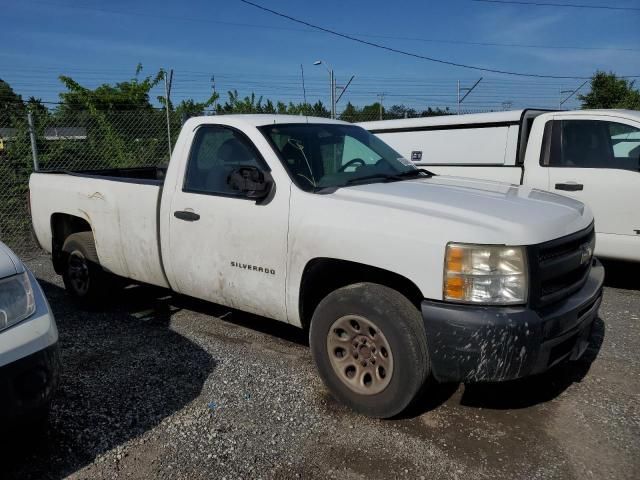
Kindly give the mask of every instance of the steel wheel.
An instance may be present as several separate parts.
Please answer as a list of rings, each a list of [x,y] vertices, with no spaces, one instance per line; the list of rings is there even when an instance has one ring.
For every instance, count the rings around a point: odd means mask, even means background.
[[[361,316],[353,315],[347,315],[336,320],[332,325],[327,335],[327,351],[331,365],[338,378],[350,389],[358,394],[372,395],[382,392],[389,384],[393,374],[393,355],[388,342],[382,331],[371,321]]]
[[[68,270],[68,276],[73,288],[78,296],[83,296],[88,293],[90,284],[90,273],[89,266],[85,257],[80,251],[76,250],[69,255],[67,268]]]

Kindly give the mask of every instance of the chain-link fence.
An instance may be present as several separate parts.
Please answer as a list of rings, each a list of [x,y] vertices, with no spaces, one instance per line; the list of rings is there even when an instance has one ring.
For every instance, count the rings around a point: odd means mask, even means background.
[[[20,253],[33,249],[30,232],[30,222],[28,210],[28,178],[33,168],[28,124],[26,116],[22,117],[18,116],[11,117],[3,116],[0,126],[0,239]]]
[[[166,109],[149,109],[144,110],[107,112],[79,110],[39,111],[31,114],[31,122],[27,113],[0,117],[0,239],[24,258],[38,252],[31,230],[31,221],[28,209],[28,181],[35,164],[40,171],[73,170],[86,170],[167,165],[170,154],[169,136]],[[338,117],[353,123],[380,119],[380,110],[374,111],[344,111]],[[382,111],[382,118],[387,119],[446,114],[451,112],[439,109],[429,112],[394,112]],[[177,138],[184,117],[172,112],[169,116],[169,127],[173,141]]]
[[[50,115],[39,115],[34,119],[37,141],[37,161],[39,169],[43,171],[60,170],[86,170],[151,166],[167,163],[169,158],[168,134],[165,110],[148,110],[142,111],[101,112],[73,111]],[[175,134],[180,126],[180,122],[172,122]]]
[[[4,118],[0,128],[0,239],[22,256],[29,256],[38,251],[31,231],[31,221],[28,209],[28,180],[36,165],[40,171],[81,170],[167,165],[170,150],[168,135],[166,111],[157,109],[139,111],[101,112],[78,111],[72,110],[55,112],[43,111],[31,114],[31,125],[27,114]],[[170,128],[177,137],[181,123],[176,114],[170,114]]]

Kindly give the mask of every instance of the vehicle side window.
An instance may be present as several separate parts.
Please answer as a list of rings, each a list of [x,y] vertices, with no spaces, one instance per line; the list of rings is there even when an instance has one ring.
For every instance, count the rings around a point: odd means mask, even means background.
[[[550,167],[598,168],[617,169],[624,169],[637,171],[640,167],[640,129],[624,124],[614,122],[594,120],[563,120],[554,122],[553,134],[554,138],[552,142],[549,163]]]
[[[366,165],[374,165],[383,158],[366,145],[354,138],[349,136],[345,136],[342,157],[342,161],[341,165],[343,166],[355,160],[361,160]],[[359,166],[359,162],[354,162],[354,169]],[[351,170],[347,167],[347,171]]]
[[[232,189],[227,182],[229,175],[233,170],[242,166],[250,166],[265,168],[262,159],[259,159],[253,147],[243,135],[236,131],[228,128],[214,126],[200,128],[196,133],[188,162],[184,185],[184,190],[199,193],[203,193],[227,195],[241,195],[238,191]]]

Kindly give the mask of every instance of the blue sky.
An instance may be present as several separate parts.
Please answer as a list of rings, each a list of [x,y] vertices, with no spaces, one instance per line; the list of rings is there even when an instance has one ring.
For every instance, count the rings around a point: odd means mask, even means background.
[[[131,78],[138,62],[144,64],[144,73],[152,74],[162,67],[175,70],[173,98],[205,99],[211,91],[211,76],[220,92],[236,87],[243,96],[253,91],[268,98],[301,101],[300,64],[304,65],[308,101],[328,100],[327,71],[311,63],[319,58],[329,62],[335,69],[339,84],[344,84],[353,73],[356,77],[341,103],[342,108],[348,99],[357,105],[375,101],[377,93],[385,93],[385,104],[403,103],[417,107],[455,105],[457,80],[467,87],[482,75],[485,79],[465,102],[468,109],[499,108],[502,101],[511,101],[514,106],[557,106],[561,91],[577,87],[581,80],[542,80],[476,72],[397,55],[317,32],[250,7],[236,0],[185,1],[65,0],[3,0],[0,12],[2,20],[0,34],[0,77],[10,83],[18,93],[55,103],[62,88],[57,76],[64,73],[89,86]],[[496,4],[467,0],[429,1],[327,0],[320,2],[281,0],[254,0],[263,5],[301,19],[399,49],[448,60],[492,68],[540,74],[588,76],[597,68],[628,75],[640,75],[640,12]],[[539,45],[553,48],[475,45],[455,42]],[[640,7],[639,1],[623,0],[608,3],[617,6]],[[606,0],[579,0],[581,4],[606,5]]]

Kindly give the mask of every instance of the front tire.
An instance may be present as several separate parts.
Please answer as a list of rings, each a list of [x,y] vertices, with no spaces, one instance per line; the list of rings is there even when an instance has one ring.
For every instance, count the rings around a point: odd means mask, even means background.
[[[323,299],[315,310],[311,323],[310,334],[311,352],[321,377],[333,396],[359,413],[374,417],[389,418],[401,413],[413,400],[430,374],[430,364],[427,349],[426,335],[419,310],[407,298],[395,290],[378,284],[359,283],[336,290]]]
[[[93,237],[93,233],[89,231],[70,234],[65,241],[62,249],[65,257],[63,279],[67,292],[75,299],[86,306],[98,304],[105,299],[111,287],[112,283],[107,272],[100,266]]]

